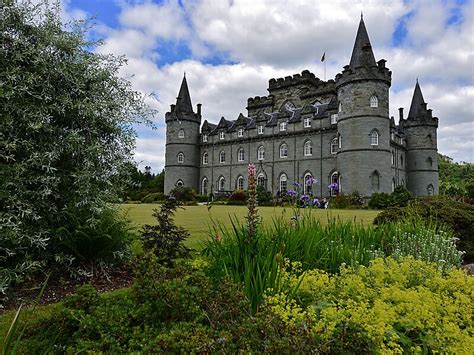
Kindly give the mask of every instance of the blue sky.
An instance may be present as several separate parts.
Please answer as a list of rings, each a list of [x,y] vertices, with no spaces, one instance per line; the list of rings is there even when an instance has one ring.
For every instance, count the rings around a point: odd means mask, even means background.
[[[141,166],[151,165],[156,172],[164,166],[164,114],[175,100],[184,71],[187,76],[193,104],[202,103],[204,119],[217,123],[221,116],[234,120],[241,111],[245,114],[246,99],[252,96],[265,95],[269,78],[286,76],[309,69],[322,79],[324,71],[319,58],[325,50],[327,59],[327,79],[333,78],[349,60],[361,10],[372,42],[376,59],[384,58],[393,73],[390,107],[391,115],[398,117],[398,107],[409,107],[415,82],[418,77],[425,98],[434,115],[439,117],[438,144],[439,151],[460,161],[474,162],[474,1],[445,0],[441,1],[347,1],[211,0],[151,1],[129,0],[62,0],[65,19],[96,17],[93,36],[103,38],[105,43],[98,51],[103,53],[124,54],[130,59],[121,74],[132,82],[134,88],[144,93],[155,93],[158,99],[148,102],[160,111],[155,120],[157,131],[138,127],[136,158]]]

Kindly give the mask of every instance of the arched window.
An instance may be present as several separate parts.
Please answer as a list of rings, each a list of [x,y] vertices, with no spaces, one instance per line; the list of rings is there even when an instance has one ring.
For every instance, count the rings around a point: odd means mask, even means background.
[[[342,104],[340,101],[338,107],[338,112],[340,113],[342,110]]]
[[[330,196],[336,196],[339,192],[341,190],[340,181],[340,176],[338,172],[336,171],[332,173],[330,177],[330,183],[328,187],[329,187]]]
[[[176,182],[175,186],[178,187],[183,187],[184,185],[183,181],[180,179]]]
[[[185,138],[185,131],[182,129],[180,129],[178,133],[178,138],[183,139]]]
[[[261,146],[258,148],[257,155],[259,161],[264,160],[265,156],[265,150],[263,146]]]
[[[391,153],[391,164],[394,165],[395,163],[395,156],[393,150]]]
[[[177,162],[181,164],[184,163],[184,155],[181,151],[179,154],[178,152],[177,158]]]
[[[266,179],[264,174],[262,173],[260,173],[257,178],[257,185],[260,186],[264,187],[265,189],[266,185]]]
[[[244,188],[244,180],[243,176],[239,176],[236,181],[236,188],[239,190],[243,190]]]
[[[208,154],[209,153],[205,152],[203,154],[202,160],[202,164],[204,165],[208,164]]]
[[[370,144],[373,146],[378,146],[379,142],[379,135],[377,131],[376,130],[372,130],[370,134]]]
[[[433,165],[433,161],[431,157],[428,157],[426,160],[428,167],[432,167]]]
[[[373,95],[370,98],[370,107],[377,108],[378,106],[378,100],[377,96]]]
[[[219,159],[220,163],[225,163],[225,151],[221,151],[219,155]]]
[[[222,175],[218,180],[218,190],[220,191],[224,191],[225,189],[225,179]]]
[[[288,148],[286,144],[287,143],[283,143],[282,145],[281,143],[280,150],[280,158],[287,158],[288,156]]]
[[[393,177],[392,182],[392,191],[391,189],[392,193],[395,189],[395,184],[396,186],[395,180]]]
[[[315,181],[311,173],[309,172],[307,172],[304,176],[304,193],[307,195],[309,195],[313,193],[313,185],[315,182]]]
[[[434,188],[432,184],[429,184],[427,187],[427,192],[428,196],[433,196],[434,194]]]
[[[304,144],[304,156],[312,156],[313,152],[313,149],[312,142],[308,140]]]
[[[330,150],[331,154],[336,154],[338,149],[338,139],[339,138],[335,137],[331,140]]]
[[[238,161],[240,162],[244,161],[245,157],[244,154],[244,150],[243,148],[239,148],[238,153]]]
[[[371,178],[372,190],[377,191],[379,191],[380,187],[380,177],[378,172],[376,171],[374,171],[371,176]]]
[[[404,159],[402,153],[400,156],[400,166],[403,167],[404,167]]]
[[[202,180],[201,189],[201,194],[203,195],[207,195],[208,193],[208,180],[205,176]]]
[[[287,175],[283,173],[284,174],[281,174],[279,179],[280,193],[282,194],[286,193],[287,189]]]

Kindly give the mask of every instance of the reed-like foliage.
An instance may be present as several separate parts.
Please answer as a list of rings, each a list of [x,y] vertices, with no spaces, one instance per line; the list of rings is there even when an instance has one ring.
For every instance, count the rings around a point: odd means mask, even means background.
[[[440,268],[446,270],[460,264],[462,253],[456,250],[454,239],[450,230],[442,226],[415,218],[400,223],[377,226],[365,226],[355,221],[341,221],[332,217],[325,225],[309,214],[303,213],[298,221],[288,222],[282,219],[275,219],[271,226],[259,226],[256,235],[250,240],[247,236],[247,229],[234,219],[230,230],[219,224],[215,225],[212,238],[205,243],[203,254],[210,257],[212,274],[220,277],[227,276],[235,282],[242,283],[255,312],[265,293],[277,293],[290,286],[284,282],[281,273],[288,264],[284,261],[301,262],[301,270],[320,269],[333,273],[337,273],[342,264],[354,267],[361,265],[368,266],[376,257],[391,256],[397,258],[403,256],[412,256],[418,260],[437,262]]]

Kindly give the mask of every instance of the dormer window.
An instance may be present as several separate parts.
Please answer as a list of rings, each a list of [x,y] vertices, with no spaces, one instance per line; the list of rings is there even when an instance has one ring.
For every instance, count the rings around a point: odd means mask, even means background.
[[[185,137],[185,133],[183,129],[180,129],[178,133],[178,138],[180,139],[184,139]]]
[[[239,129],[238,132],[238,137],[243,137],[243,129]]]
[[[373,95],[372,95],[370,99],[370,107],[375,108],[379,107],[378,106],[378,100],[377,96]]]
[[[259,127],[258,125],[258,134],[263,134],[264,132],[264,126],[260,125]]]
[[[338,119],[338,114],[332,114],[331,117],[331,124],[336,124]]]
[[[207,134],[203,134],[202,136],[202,140],[203,142],[207,142],[208,140],[208,135]]]
[[[220,139],[221,140],[225,139],[225,132],[220,132],[220,137],[219,135]]]
[[[281,122],[280,125],[280,131],[286,131],[287,127],[287,122]]]
[[[304,119],[304,127],[307,128],[311,128],[311,118],[308,117]]]

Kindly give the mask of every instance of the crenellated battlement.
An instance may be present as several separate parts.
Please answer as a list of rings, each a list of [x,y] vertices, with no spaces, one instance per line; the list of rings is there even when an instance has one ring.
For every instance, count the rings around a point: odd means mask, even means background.
[[[392,73],[385,65],[386,60],[382,59],[378,61],[376,66],[367,67],[358,67],[354,68],[349,65],[344,66],[343,72],[337,74],[335,82],[337,88],[347,83],[352,81],[365,80],[381,80],[387,82],[390,87],[391,83],[391,77]]]
[[[273,78],[269,80],[269,91],[281,89],[286,88],[291,86],[295,86],[304,84],[313,86],[317,86],[326,83],[320,79],[308,70],[304,70],[301,74],[297,73],[292,76],[287,76],[283,78]]]
[[[270,106],[274,104],[274,99],[273,95],[269,95],[267,96],[256,96],[252,98],[248,98],[247,102],[247,106],[250,107]]]

